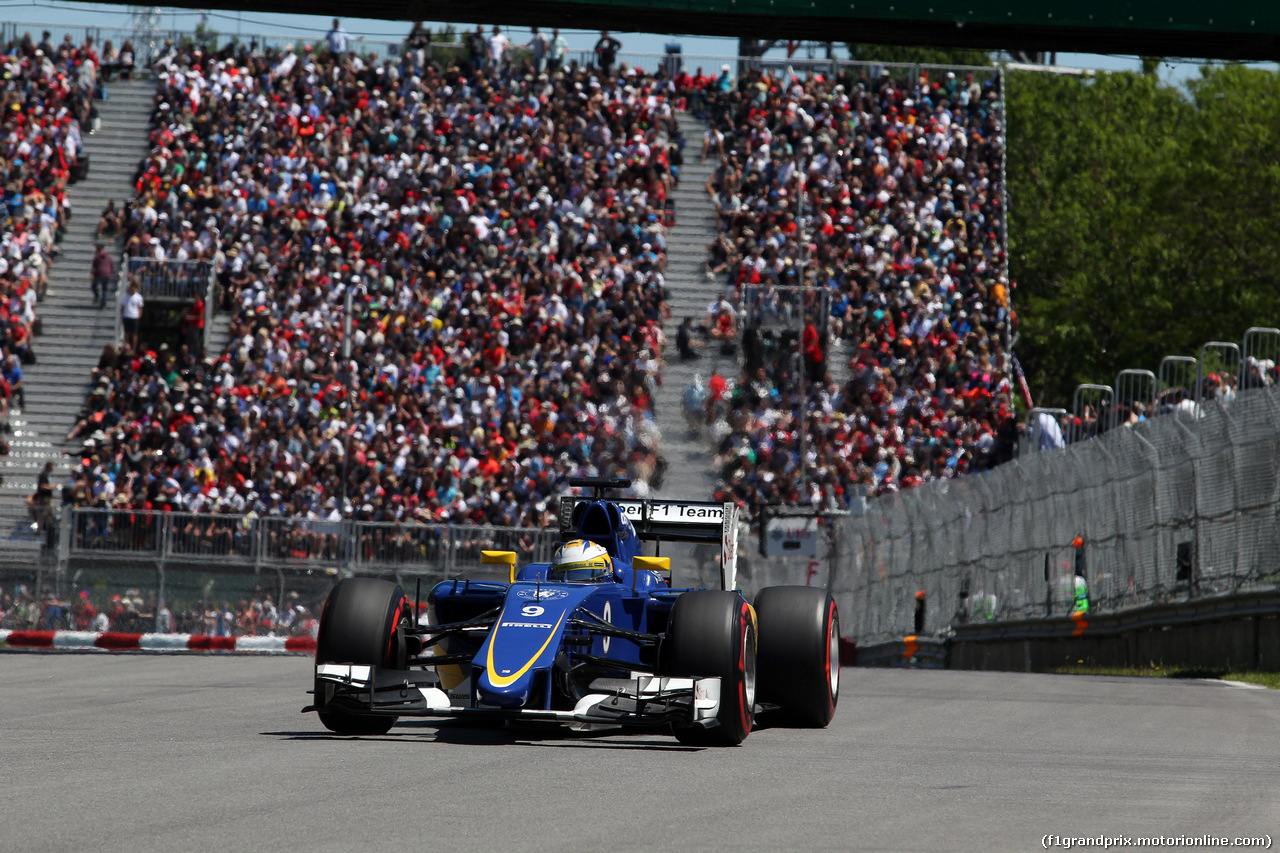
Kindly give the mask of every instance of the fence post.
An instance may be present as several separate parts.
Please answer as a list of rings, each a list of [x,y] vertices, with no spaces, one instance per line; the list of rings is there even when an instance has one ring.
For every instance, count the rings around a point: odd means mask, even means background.
[[[1211,373],[1217,373],[1220,369],[1223,374],[1231,377],[1230,388],[1227,382],[1221,381],[1224,399],[1230,399],[1230,395],[1238,388],[1241,362],[1240,346],[1233,342],[1211,341],[1201,346],[1197,361],[1196,378],[1196,386],[1194,390],[1194,399],[1197,417],[1203,416],[1203,405],[1206,400],[1204,383]],[[1207,370],[1211,356],[1218,370]]]
[[[1202,549],[1199,498],[1199,470],[1201,461],[1198,453],[1188,453],[1192,475],[1192,485],[1191,489],[1193,541],[1194,545],[1188,582],[1188,599],[1195,599],[1201,571]],[[1176,419],[1175,423],[1187,434],[1189,447],[1198,449],[1199,443],[1195,434],[1182,419]]]
[[[69,564],[74,516],[77,510],[74,506],[64,506],[58,516],[59,527],[58,532],[58,542],[56,552],[56,566],[59,573],[64,572]]]
[[[347,550],[345,562],[345,568],[348,574],[353,574],[361,566],[361,523],[356,521],[343,521],[347,544]]]
[[[1111,386],[1086,383],[1077,386],[1073,399],[1072,420],[1068,443],[1073,444],[1085,439],[1095,437],[1105,432],[1111,423],[1110,411],[1115,399],[1114,392]],[[1085,426],[1091,409],[1093,413],[1093,431],[1088,435]]]
[[[832,518],[829,530],[828,567],[828,574],[826,587],[829,594],[834,592],[836,576],[840,566],[841,540],[841,524],[842,518]]]
[[[153,629],[156,633],[160,633],[160,615],[162,610],[165,606],[166,590],[166,579],[164,561],[162,557],[157,568],[158,581],[157,604],[153,618]]]
[[[265,534],[262,516],[255,518],[252,525],[251,536],[253,552],[253,560],[255,576],[260,576],[264,558],[263,538]]]
[[[1236,382],[1240,391],[1252,387],[1267,387],[1274,379],[1276,363],[1280,361],[1280,329],[1269,327],[1252,327],[1247,329],[1242,340],[1241,355],[1241,369],[1244,373]],[[1272,362],[1269,368],[1264,366],[1267,361]]]
[[[1153,416],[1158,381],[1154,372],[1142,369],[1125,369],[1118,373],[1114,384],[1115,396],[1111,411],[1110,428],[1114,429],[1121,425],[1120,413],[1121,407],[1128,407],[1132,413],[1135,404],[1140,403],[1147,407],[1149,416]]]
[[[216,292],[216,274],[211,263],[208,278],[206,290],[205,311],[202,347],[207,357],[212,324],[215,312],[214,308]]]

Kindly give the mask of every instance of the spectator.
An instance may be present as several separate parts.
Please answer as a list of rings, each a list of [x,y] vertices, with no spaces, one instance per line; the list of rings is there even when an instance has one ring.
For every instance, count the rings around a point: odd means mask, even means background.
[[[136,282],[131,282],[127,293],[121,305],[121,314],[126,346],[134,350],[138,349],[139,340],[138,336],[140,323],[145,301]]]
[[[109,82],[115,74],[120,73],[122,67],[119,50],[115,48],[112,40],[108,39],[104,43],[101,58],[101,66],[99,70],[100,79],[105,82]]]
[[[191,304],[182,321],[182,328],[186,352],[202,358],[204,353],[205,301],[202,297],[197,296]]]
[[[107,207],[101,215],[95,234],[95,239],[99,240],[104,237],[118,237],[121,232],[123,220],[121,211],[117,210],[114,200],[109,200]]]
[[[733,91],[734,85],[730,64],[721,64],[720,73],[716,79],[714,85],[715,91],[721,95],[726,95]]]
[[[98,243],[91,265],[91,286],[93,299],[99,309],[105,307],[112,279],[114,275],[114,265],[110,255],[103,243]]]
[[[489,69],[491,72],[500,71],[503,67],[505,53],[509,44],[507,37],[500,32],[500,28],[495,24],[488,40]]]
[[[19,407],[25,409],[25,398],[23,382],[23,373],[19,357],[11,354],[5,361],[3,371],[3,377],[8,394],[17,401]]]
[[[539,32],[538,28],[534,25],[531,32],[531,40],[524,46],[531,52],[535,74],[542,74],[546,69],[546,64],[548,48],[548,39]]]
[[[475,31],[468,34],[465,40],[465,44],[472,69],[477,70],[483,68],[488,50],[488,41],[484,34],[484,27],[478,24]]]
[[[131,82],[135,67],[135,53],[134,48],[130,39],[126,39],[123,43],[120,50],[117,65],[113,70],[120,75],[120,78]]]
[[[32,531],[40,530],[49,523],[52,510],[52,502],[54,491],[52,479],[55,464],[51,461],[47,461],[39,475],[36,490],[26,498],[30,516],[32,521],[31,526]]]
[[[419,66],[425,65],[427,61],[427,53],[430,49],[431,39],[431,32],[429,28],[425,27],[421,21],[415,21],[406,39],[406,50],[414,53],[413,62]]]
[[[349,43],[349,35],[342,29],[338,18],[332,18],[332,28],[327,32],[325,37],[328,43],[330,53],[334,55],[341,56],[347,52]]]
[[[677,350],[682,361],[697,360],[701,356],[696,350],[702,346],[701,342],[696,340],[693,335],[694,330],[692,317],[686,317],[681,323],[677,331]]]
[[[1048,450],[1061,449],[1065,447],[1065,440],[1058,420],[1050,413],[1041,411],[1037,415],[1032,429],[1037,438],[1037,450],[1043,451]]]
[[[607,78],[612,76],[614,63],[618,52],[622,46],[620,42],[610,36],[608,31],[601,31],[601,35],[594,47],[597,64],[603,76]]]
[[[96,608],[92,605],[88,592],[82,590],[73,604],[73,619],[75,630],[80,631],[88,631],[92,629],[98,615]]]
[[[554,28],[548,50],[548,70],[553,74],[557,73],[562,70],[564,58],[568,50],[568,42],[562,37],[558,28]]]

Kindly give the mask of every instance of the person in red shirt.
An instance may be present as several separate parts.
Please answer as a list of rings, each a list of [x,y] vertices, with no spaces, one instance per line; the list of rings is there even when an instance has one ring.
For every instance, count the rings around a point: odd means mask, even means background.
[[[97,615],[97,611],[90,602],[87,591],[81,591],[74,605],[74,622],[77,631],[87,631],[91,630],[93,622]]]
[[[823,381],[825,374],[825,356],[822,349],[819,334],[813,322],[808,322],[804,329],[802,339],[802,350],[809,381],[814,384]]]

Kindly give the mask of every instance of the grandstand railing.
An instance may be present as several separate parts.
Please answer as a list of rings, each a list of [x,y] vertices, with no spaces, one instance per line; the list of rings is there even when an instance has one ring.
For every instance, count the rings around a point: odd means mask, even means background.
[[[122,289],[127,291],[129,284],[137,283],[144,299],[177,300],[192,300],[198,297],[208,298],[213,277],[212,264],[206,261],[134,257],[126,258],[121,271]]]
[[[65,508],[61,521],[68,562],[85,557],[101,562],[146,560],[171,564],[185,562],[237,565],[246,567],[335,568],[361,572],[408,571],[446,575],[479,566],[482,549],[514,550],[522,562],[549,559],[556,541],[556,531],[506,527],[395,522],[329,521],[295,517],[147,511],[85,507]]]
[[[0,23],[0,47],[11,45],[28,33],[38,42],[43,31],[50,31],[50,42],[55,46],[61,43],[65,35],[71,35],[73,42],[78,48],[88,36],[100,50],[105,40],[111,40],[117,49],[127,40],[135,41],[135,69],[141,73],[157,58],[150,47],[141,41],[141,32],[135,27],[126,27],[4,21]],[[232,42],[243,45],[254,45],[259,49],[270,48],[279,51],[291,46],[299,53],[309,46],[317,50],[326,49],[323,33],[234,33],[212,29],[206,32],[185,28],[159,28],[145,32],[160,50],[168,39],[179,45],[196,43],[221,46]],[[362,54],[376,52],[383,56],[397,57],[403,49],[404,39],[388,36],[350,36],[350,49]]]
[[[893,74],[907,72],[914,78],[921,72],[951,71],[960,74],[972,73],[979,82],[995,78],[999,72],[998,66],[939,65],[901,62],[875,62],[857,60],[775,56],[753,57],[730,55],[620,51],[615,55],[614,68],[626,67],[652,73],[662,70],[673,76],[682,68],[692,74],[700,67],[705,75],[715,77],[720,73],[722,65],[729,64],[735,77],[747,70],[760,69],[781,72],[789,67],[797,73],[836,74],[855,72],[855,76],[878,77],[883,69]],[[580,66],[592,66],[597,63],[593,50],[569,50],[565,57],[565,63],[575,62]]]
[[[116,301],[115,322],[115,338],[117,345],[123,341],[122,311],[123,301],[131,284],[137,283],[144,300],[160,302],[189,302],[199,297],[205,299],[205,346],[211,331],[216,277],[212,264],[206,261],[133,257],[124,256],[120,264],[114,297]]]

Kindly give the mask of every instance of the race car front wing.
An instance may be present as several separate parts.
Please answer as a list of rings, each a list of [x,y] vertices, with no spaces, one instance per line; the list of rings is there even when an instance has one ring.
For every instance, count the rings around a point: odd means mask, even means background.
[[[589,684],[591,692],[579,699],[573,710],[515,709],[470,705],[470,690],[448,692],[442,688],[434,674],[426,671],[390,670],[367,665],[321,664],[316,666],[317,690],[325,691],[324,705],[336,705],[349,712],[367,715],[501,719],[562,723],[578,728],[613,726],[631,727],[681,725],[715,726],[720,702],[720,678],[669,678],[636,672],[632,678],[600,678]],[[303,713],[317,710],[316,704],[303,708]]]

